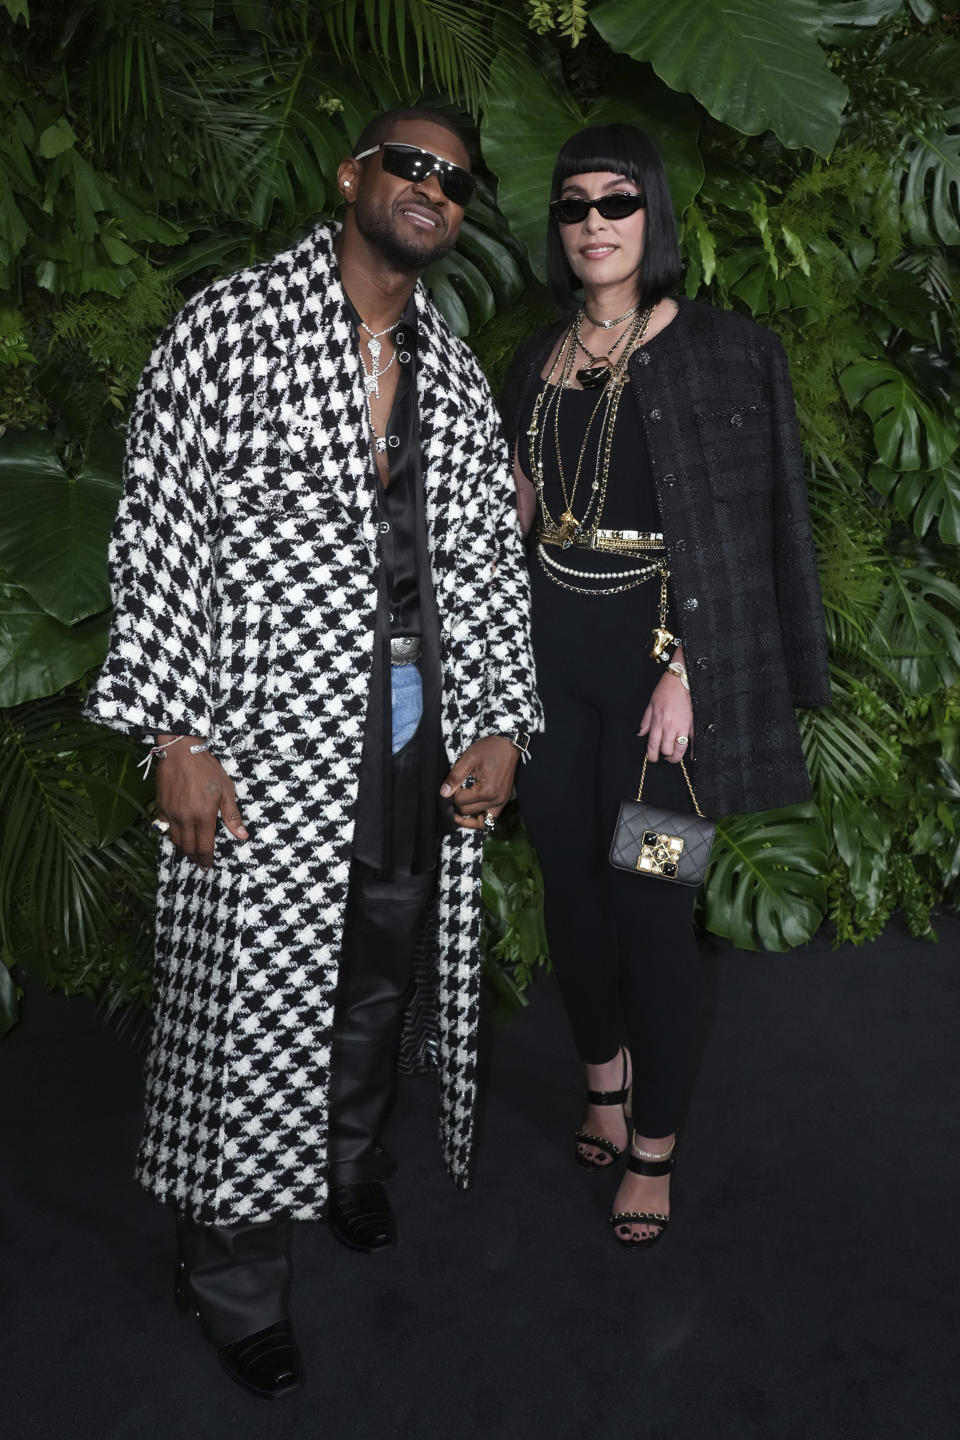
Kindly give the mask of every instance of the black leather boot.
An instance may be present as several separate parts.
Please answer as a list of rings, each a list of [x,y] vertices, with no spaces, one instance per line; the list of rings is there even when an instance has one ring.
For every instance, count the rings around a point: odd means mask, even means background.
[[[231,1379],[255,1396],[274,1399],[303,1385],[303,1366],[287,1314],[290,1283],[290,1221],[281,1221],[229,1226],[201,1226],[180,1216],[177,1222],[177,1262],[174,1299],[184,1314],[193,1311],[206,1338],[216,1347],[221,1365]]]
[[[435,875],[401,876],[382,882],[371,868],[355,863],[352,867],[335,1012],[330,1095],[330,1198],[327,1215],[334,1236],[350,1248],[368,1253],[396,1243],[396,1226],[383,1183],[393,1172],[395,1165],[379,1143],[395,1094],[394,1063],[404,1007],[412,984],[416,943],[423,916],[434,889]]]

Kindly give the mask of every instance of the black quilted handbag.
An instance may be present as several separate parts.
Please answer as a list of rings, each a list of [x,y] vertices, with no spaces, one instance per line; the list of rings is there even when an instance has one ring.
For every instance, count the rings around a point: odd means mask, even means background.
[[[636,800],[622,801],[610,853],[610,863],[616,868],[689,886],[698,886],[703,882],[709,860],[716,824],[702,815],[683,761],[680,762],[695,810],[694,815],[641,802],[647,764],[645,757]]]

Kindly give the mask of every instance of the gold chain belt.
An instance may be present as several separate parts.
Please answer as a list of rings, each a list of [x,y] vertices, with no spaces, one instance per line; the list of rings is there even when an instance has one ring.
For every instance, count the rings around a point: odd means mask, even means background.
[[[542,542],[566,549],[571,547],[615,554],[631,555],[646,551],[661,551],[665,549],[663,532],[650,532],[627,529],[605,529],[599,528],[583,533],[579,539],[554,527],[543,526],[538,529],[537,538]]]

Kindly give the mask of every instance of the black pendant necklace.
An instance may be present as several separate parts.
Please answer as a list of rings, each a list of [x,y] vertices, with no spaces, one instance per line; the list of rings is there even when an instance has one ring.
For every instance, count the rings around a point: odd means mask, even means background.
[[[612,372],[612,368],[609,362],[604,357],[589,365],[579,368],[576,372],[576,379],[583,389],[599,389],[605,386]]]

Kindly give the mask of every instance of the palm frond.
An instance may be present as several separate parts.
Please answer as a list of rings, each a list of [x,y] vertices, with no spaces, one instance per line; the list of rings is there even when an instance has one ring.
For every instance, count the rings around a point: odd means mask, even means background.
[[[836,665],[831,665],[833,706],[799,712],[801,736],[807,766],[818,802],[827,810],[836,799],[861,797],[889,786],[899,767],[899,753],[875,722],[867,718],[858,704],[858,691],[866,688],[851,675]],[[888,721],[891,730],[898,722],[894,710],[870,691],[870,710]]]
[[[325,18],[332,43],[340,57],[355,63],[365,41],[384,70],[399,72],[410,95],[417,95],[430,85],[476,114],[480,106],[492,63],[501,49],[518,49],[525,30],[521,15],[500,0],[364,0],[362,5],[345,1],[328,9]],[[363,26],[358,28],[357,19],[362,12]]]
[[[0,943],[15,959],[48,965],[58,957],[95,956],[114,941],[119,908],[127,891],[140,900],[151,892],[153,860],[149,834],[134,827],[119,833],[114,819],[110,843],[103,843],[103,808],[94,804],[93,795],[122,793],[130,816],[141,808],[135,794],[104,770],[104,753],[115,754],[128,743],[109,736],[82,719],[78,694],[73,690],[0,712]]]

